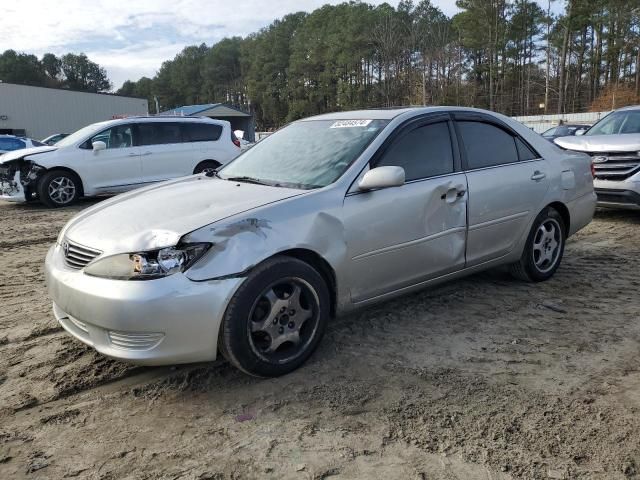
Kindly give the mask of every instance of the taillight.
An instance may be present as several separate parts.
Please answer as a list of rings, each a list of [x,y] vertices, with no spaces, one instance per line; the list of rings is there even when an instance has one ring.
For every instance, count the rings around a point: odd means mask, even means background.
[[[236,147],[240,148],[241,146],[240,140],[236,138],[233,138],[232,141]]]
[[[595,178],[595,166],[594,162],[591,162],[591,169],[592,177]]]

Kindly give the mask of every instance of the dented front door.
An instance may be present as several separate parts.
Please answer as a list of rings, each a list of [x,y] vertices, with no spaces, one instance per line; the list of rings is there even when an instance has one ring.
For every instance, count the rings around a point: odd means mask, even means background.
[[[465,268],[465,254],[467,194],[466,176],[460,172],[408,183],[400,187],[347,194],[344,204],[344,223],[350,262],[350,270],[353,302],[359,302]]]

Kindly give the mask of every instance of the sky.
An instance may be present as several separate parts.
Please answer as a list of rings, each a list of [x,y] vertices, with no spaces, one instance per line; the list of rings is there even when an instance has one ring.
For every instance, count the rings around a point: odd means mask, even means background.
[[[6,2],[2,9],[2,32],[0,36],[0,52],[8,49],[35,54],[39,57],[48,52],[60,55],[67,53],[86,53],[90,59],[103,66],[116,90],[127,79],[136,80],[143,76],[153,77],[163,61],[171,59],[187,45],[205,43],[210,46],[226,36],[245,36],[290,13],[302,10],[311,11],[326,3],[337,4],[345,0],[146,0],[59,0],[48,2],[48,8],[43,8],[43,0],[21,0],[16,2]],[[445,13],[451,16],[457,12],[454,0],[431,0]],[[372,4],[381,4],[382,0],[367,0]],[[399,0],[386,0],[395,7]]]

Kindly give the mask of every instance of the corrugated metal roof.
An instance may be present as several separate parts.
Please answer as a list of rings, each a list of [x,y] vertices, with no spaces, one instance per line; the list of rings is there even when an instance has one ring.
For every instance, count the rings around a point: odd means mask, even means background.
[[[173,109],[162,112],[161,111],[161,115],[178,115],[191,116],[196,114],[221,105],[223,104],[219,103],[209,103],[211,104],[189,105],[183,106]]]
[[[195,115],[208,116],[212,116],[219,115],[223,117],[230,116],[237,116],[250,117],[250,114],[234,106],[223,103],[212,103],[208,104],[186,105],[162,112],[160,115],[197,116]],[[218,112],[214,111],[218,108]]]

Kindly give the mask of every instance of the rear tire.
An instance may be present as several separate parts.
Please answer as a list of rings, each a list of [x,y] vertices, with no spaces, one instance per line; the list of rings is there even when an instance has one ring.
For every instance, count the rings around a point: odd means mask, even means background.
[[[553,276],[561,262],[564,250],[566,238],[566,226],[562,217],[553,207],[547,207],[535,219],[528,237],[520,260],[510,265],[510,272],[515,278],[529,282],[538,282],[547,280]]]
[[[39,200],[46,206],[50,208],[57,208],[71,205],[76,202],[81,195],[81,182],[78,176],[71,172],[64,170],[53,170],[44,174],[40,179],[37,185],[37,192]]]
[[[268,260],[252,270],[229,303],[223,319],[218,339],[219,350],[234,366],[251,375],[261,377],[275,377],[289,373],[304,363],[317,347],[323,335],[330,316],[330,298],[327,286],[320,274],[308,264],[297,259],[279,256]]]
[[[206,160],[199,163],[195,168],[193,173],[196,174],[204,173],[208,176],[212,176],[221,165],[219,162],[212,160]]]

